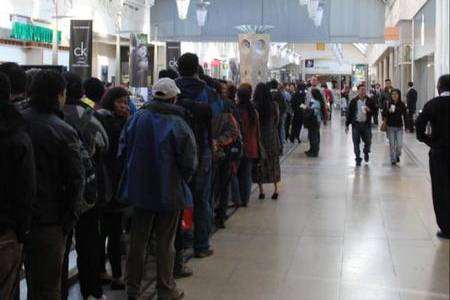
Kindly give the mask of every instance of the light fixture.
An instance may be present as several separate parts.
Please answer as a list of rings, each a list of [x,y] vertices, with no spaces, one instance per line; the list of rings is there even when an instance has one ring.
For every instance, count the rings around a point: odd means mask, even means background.
[[[208,2],[201,1],[201,2],[197,4],[197,8],[196,12],[197,16],[197,22],[199,27],[201,27],[205,26],[207,18],[207,7],[211,4]]]
[[[308,14],[311,19],[314,19],[317,12],[317,11],[319,4],[319,0],[309,0],[307,8],[308,8]]]
[[[322,23],[324,10],[323,9],[323,8],[319,6],[317,9],[314,19],[314,24],[316,27],[320,27]]]
[[[299,0],[300,5],[303,6],[308,5],[309,0]]]
[[[185,20],[187,17],[190,4],[190,0],[176,0],[178,15],[181,20]]]

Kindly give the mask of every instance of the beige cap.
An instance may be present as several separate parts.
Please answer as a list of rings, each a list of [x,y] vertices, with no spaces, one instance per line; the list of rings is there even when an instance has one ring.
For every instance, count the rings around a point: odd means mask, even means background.
[[[165,100],[173,98],[180,94],[181,92],[177,86],[176,85],[175,81],[169,78],[163,78],[161,79],[160,79],[154,84],[153,89],[153,94],[154,98],[161,99]]]

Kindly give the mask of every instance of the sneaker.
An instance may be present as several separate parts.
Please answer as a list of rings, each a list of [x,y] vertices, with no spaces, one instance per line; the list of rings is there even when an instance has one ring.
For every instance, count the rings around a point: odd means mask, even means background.
[[[111,283],[111,290],[124,290],[125,288],[125,283],[120,279],[113,279],[113,281]]]
[[[184,291],[180,289],[176,288],[173,290],[172,290],[170,294],[166,296],[158,296],[157,300],[179,300],[184,298]]]
[[[443,239],[450,240],[450,234],[445,233],[441,231],[438,231],[436,235],[438,236],[436,237]]]
[[[272,196],[272,200],[278,200],[279,194],[278,193],[274,193]]]
[[[397,162],[391,162],[392,167],[393,166],[396,166],[397,164]]]
[[[265,199],[265,194],[264,193],[260,193],[259,195],[259,199],[261,200]]]
[[[362,160],[363,159],[357,158],[356,161],[356,165],[357,167],[361,166]]]
[[[364,156],[364,160],[367,164],[369,162],[370,156],[369,158],[369,153],[365,153]]]
[[[318,153],[310,152],[306,153],[307,156],[311,158],[315,158],[318,157]]]
[[[87,297],[87,300],[105,300],[107,299],[105,295],[101,295],[100,297],[96,297],[91,295]]]
[[[216,218],[215,224],[217,229],[225,229],[225,222],[223,218],[218,218],[217,220]]]
[[[397,157],[397,158],[396,162],[399,163],[400,163],[400,157]]]
[[[178,279],[185,278],[193,276],[193,271],[189,268],[186,266],[184,266],[178,269],[179,270],[174,270],[174,272],[173,274],[175,279]]]
[[[202,250],[194,253],[194,257],[196,258],[200,258],[200,259],[208,257],[213,255],[214,253],[214,251],[210,249],[206,250]]]

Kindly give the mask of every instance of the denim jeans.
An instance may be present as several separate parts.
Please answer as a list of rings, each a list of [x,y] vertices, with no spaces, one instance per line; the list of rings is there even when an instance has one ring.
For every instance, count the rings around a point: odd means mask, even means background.
[[[217,218],[224,221],[227,215],[229,196],[231,181],[232,172],[231,167],[231,160],[227,158],[222,160],[218,161],[215,167],[213,187],[214,191],[214,198],[216,202],[217,206]]]
[[[236,175],[233,174],[231,178],[230,193],[231,197],[231,201],[236,205],[240,205],[241,201],[241,199],[239,187],[239,181],[237,173]]]
[[[361,140],[362,140],[364,144],[364,148],[363,150],[364,154],[368,154],[371,152],[372,132],[371,126],[367,124],[363,123],[354,123],[352,126],[352,137],[354,146],[354,150],[355,156],[357,161],[361,161],[361,153],[360,146]]]
[[[194,250],[197,251],[209,250],[210,246],[209,240],[212,229],[213,217],[212,188],[212,156],[210,150],[206,150],[200,159],[200,164],[196,174],[192,181],[192,186],[194,210]]]
[[[388,127],[387,129],[387,133],[389,141],[390,147],[390,158],[392,163],[396,162],[398,157],[400,157],[402,153],[403,137],[403,128],[401,127]]]
[[[246,205],[248,204],[251,192],[252,182],[252,174],[253,162],[254,160],[246,157],[242,157],[238,172],[239,187],[241,203],[242,205]]]

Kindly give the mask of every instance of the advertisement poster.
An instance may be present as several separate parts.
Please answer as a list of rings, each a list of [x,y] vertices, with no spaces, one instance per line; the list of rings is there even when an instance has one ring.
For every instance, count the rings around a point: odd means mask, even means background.
[[[357,86],[362,83],[365,82],[367,85],[368,71],[368,65],[362,64],[356,64],[358,65],[353,65],[352,72],[352,86]]]
[[[166,42],[166,64],[167,68],[171,68],[175,70],[177,70],[177,61],[178,59],[181,55],[181,46],[180,42]]]
[[[93,25],[92,20],[71,20],[70,27],[70,45],[69,66],[69,70],[77,74],[84,80],[91,77],[92,71],[92,47]]]
[[[130,83],[129,81],[131,87],[138,87],[140,88],[147,87],[148,81],[149,62],[148,61],[148,42],[146,34],[140,34],[132,33],[130,37],[130,55],[129,59],[130,65],[129,69],[130,73]]]

